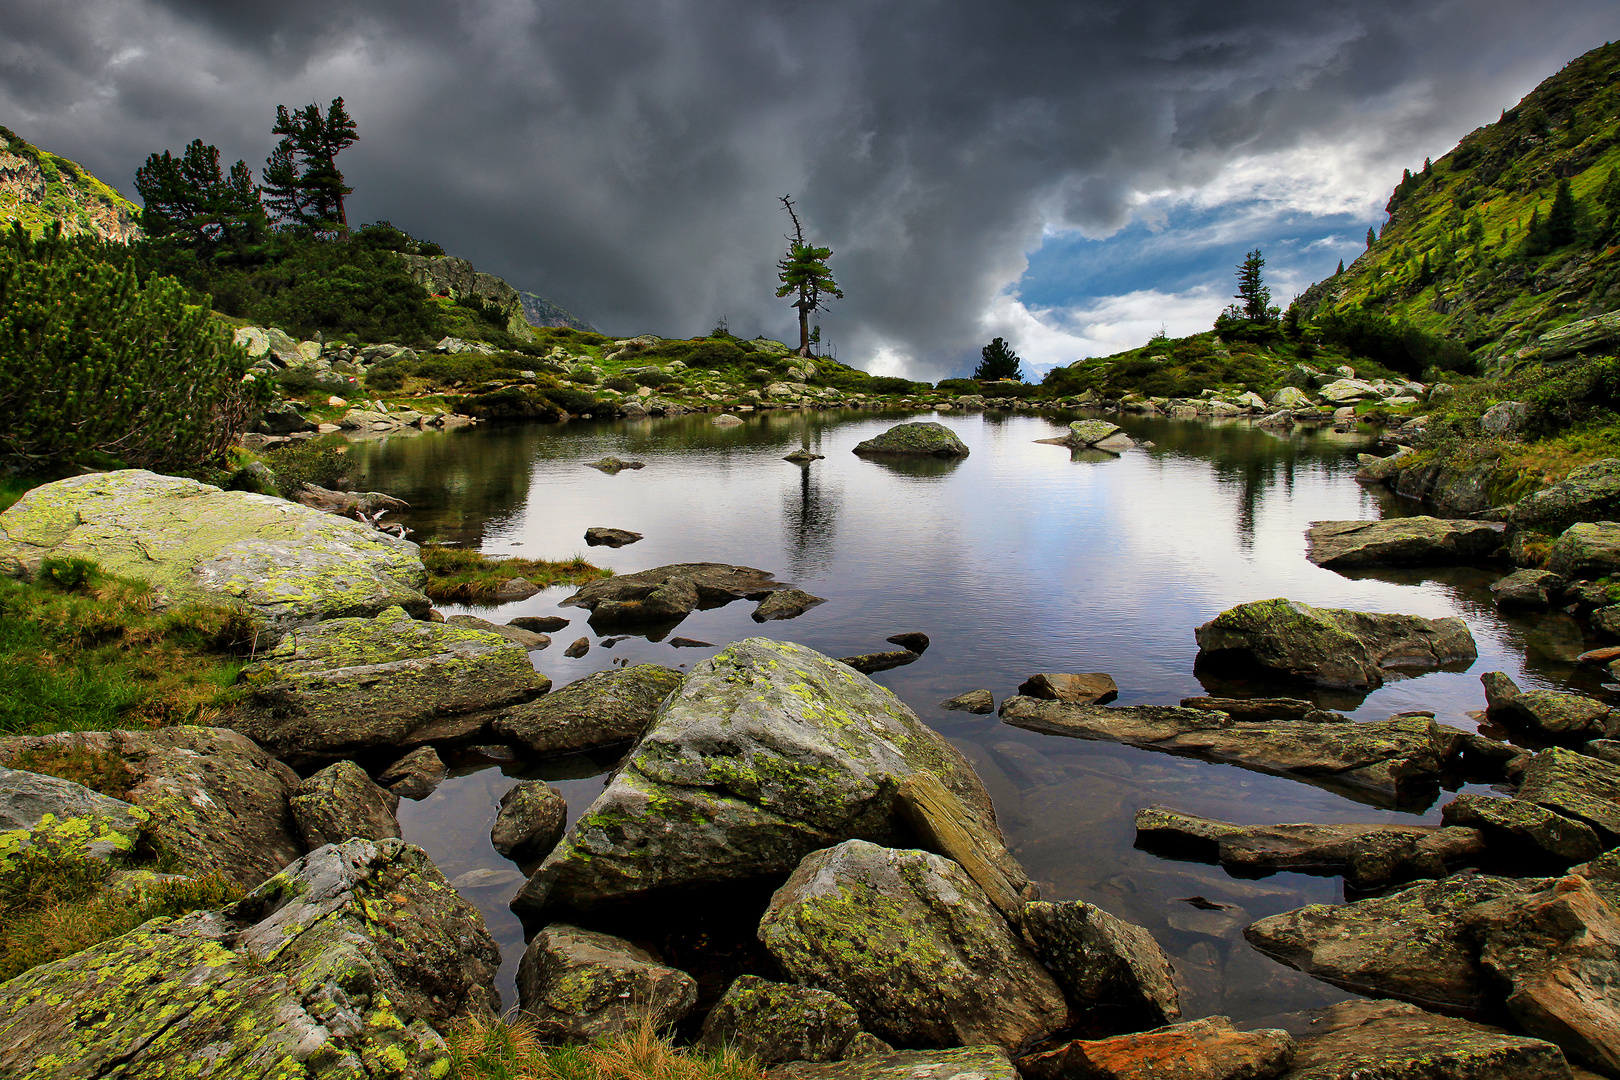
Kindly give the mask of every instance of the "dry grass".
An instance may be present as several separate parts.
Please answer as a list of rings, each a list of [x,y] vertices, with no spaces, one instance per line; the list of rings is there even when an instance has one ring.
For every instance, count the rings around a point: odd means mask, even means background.
[[[114,753],[81,747],[65,747],[45,746],[24,751],[9,762],[10,767],[34,773],[53,776],[80,784],[103,795],[126,801],[136,778],[123,758]]]
[[[439,601],[479,604],[492,603],[501,584],[520,577],[541,588],[559,584],[577,585],[612,575],[612,571],[596,567],[577,554],[567,560],[551,561],[516,558],[494,559],[473,550],[425,544],[420,552],[429,576],[425,591],[430,598]]]
[[[710,1053],[676,1047],[647,1021],[634,1032],[587,1046],[553,1047],[542,1045],[530,1021],[475,1017],[458,1023],[447,1033],[455,1074],[461,1080],[763,1080],[763,1070],[751,1059],[730,1051]]]

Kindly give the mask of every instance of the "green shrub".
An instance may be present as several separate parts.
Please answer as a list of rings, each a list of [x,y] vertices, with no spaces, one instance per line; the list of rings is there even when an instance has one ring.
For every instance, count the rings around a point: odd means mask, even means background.
[[[940,381],[936,384],[936,389],[942,392],[960,395],[975,395],[981,392],[980,384],[975,380],[963,378],[953,378]]]
[[[638,384],[631,377],[619,375],[608,378],[603,384],[604,388],[624,393],[634,393],[638,388]]]
[[[506,421],[537,420],[554,423],[560,418],[558,408],[536,389],[523,386],[509,386],[498,390],[477,395],[467,399],[464,408],[468,414],[486,421]]]
[[[406,375],[402,365],[390,362],[376,365],[369,369],[364,376],[364,386],[374,392],[386,392],[397,391],[403,387]]]
[[[709,339],[693,344],[680,355],[671,358],[681,359],[691,367],[714,369],[742,364],[751,353],[746,352],[733,341]]]
[[[657,370],[645,370],[638,373],[632,377],[638,385],[656,389],[660,387],[679,382],[677,378],[669,373]]]
[[[172,279],[156,278],[140,285],[132,266],[121,269],[99,259],[97,246],[64,240],[57,230],[35,241],[17,224],[0,242],[0,416],[0,458],[33,469],[57,467],[97,455],[152,469],[183,469],[218,460],[269,400],[270,386],[262,380],[244,381],[248,359],[205,309],[188,308],[185,289]]]
[[[347,442],[342,436],[334,434],[317,439],[296,441],[268,449],[265,454],[269,466],[275,475],[277,492],[283,498],[293,498],[305,483],[327,488],[336,488],[345,484],[351,464],[346,456]]]
[[[563,387],[544,390],[544,397],[559,409],[573,415],[594,414],[599,410],[600,404],[594,394],[587,391]]]
[[[865,392],[876,394],[912,394],[918,392],[921,385],[900,377],[888,376],[878,376],[870,379],[864,386]]]

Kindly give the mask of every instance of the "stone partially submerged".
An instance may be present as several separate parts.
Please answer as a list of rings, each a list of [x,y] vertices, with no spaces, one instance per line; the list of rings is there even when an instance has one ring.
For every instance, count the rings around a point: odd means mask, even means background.
[[[1382,686],[1387,670],[1422,671],[1466,666],[1477,658],[1477,646],[1461,618],[1430,619],[1411,615],[1365,613],[1351,610],[1321,608],[1281,598],[1238,605],[1196,629],[1199,667],[1213,671],[1228,667],[1255,669],[1270,675],[1329,688],[1365,690]]]
[[[431,603],[421,591],[427,576],[415,544],[366,525],[270,496],[222,489],[191,480],[138,469],[73,477],[34,488],[0,516],[0,573],[30,577],[46,557],[91,559],[108,572],[151,582],[158,606],[203,603],[236,607],[249,613],[261,629],[260,648],[274,644],[292,629],[339,617],[369,617],[395,606],[424,615]]]
[[[770,593],[790,587],[786,583],[776,582],[770,573],[753,568],[716,563],[691,563],[667,565],[590,582],[559,605],[585,608],[591,612],[590,621],[593,627],[642,623],[674,625],[696,609],[719,607],[738,599],[764,600]]]
[[[880,435],[859,443],[852,451],[858,455],[928,456],[946,458],[966,458],[971,451],[951,429],[937,422],[916,422],[897,425]]]
[[[1314,521],[1306,531],[1307,559],[1318,566],[1335,569],[1466,564],[1490,558],[1503,544],[1504,527],[1501,523],[1418,516],[1374,521]]]
[[[1612,738],[1620,733],[1620,712],[1587,695],[1542,689],[1522,690],[1504,672],[1489,672],[1481,676],[1487,699],[1487,711],[1491,718],[1510,727],[1526,728],[1549,740],[1566,740],[1578,743],[1597,738]]]
[[[500,956],[476,909],[460,898],[421,850],[397,840],[350,842],[318,849],[230,908],[150,921],[129,933],[35,968],[0,986],[0,1073],[49,1080],[95,1076],[173,1076],[195,1074],[204,1062],[211,1076],[339,1078],[386,1075],[417,1080],[443,1077],[450,1069],[449,1053],[435,1027],[457,1018],[500,1008],[492,988]]]
[[[653,892],[791,871],[808,853],[857,837],[888,843],[903,834],[894,799],[900,783],[918,770],[932,773],[963,805],[986,834],[1000,838],[988,797],[965,758],[890,692],[850,668],[800,645],[755,638],[736,643],[696,665],[675,693],[667,698],[635,752],[512,902],[519,912],[537,912],[548,907],[581,908]]]

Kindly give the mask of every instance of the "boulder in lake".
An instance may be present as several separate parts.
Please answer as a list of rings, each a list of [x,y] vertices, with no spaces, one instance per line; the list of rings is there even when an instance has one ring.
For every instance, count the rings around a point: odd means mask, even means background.
[[[337,1078],[381,1074],[423,1080],[449,1073],[450,1054],[436,1029],[453,1020],[499,1009],[499,996],[491,989],[499,963],[498,951],[475,907],[460,899],[421,850],[397,840],[351,842],[319,848],[229,908],[152,921],[133,931],[28,971],[7,983],[0,997],[0,1073],[48,1079],[111,1075],[171,1076],[195,1073],[203,1062],[213,1076]]]
[[[937,422],[915,422],[897,425],[880,435],[859,443],[852,451],[859,455],[880,455],[925,456],[948,458],[963,458],[969,456],[970,450],[951,429]]]
[[[1057,980],[1075,1016],[1084,1013],[1115,1030],[1161,1025],[1182,1015],[1170,961],[1149,932],[1083,901],[1037,902],[1026,904],[1022,916],[1023,929],[1038,958]]]
[[[704,1020],[698,1046],[715,1053],[729,1047],[764,1064],[798,1061],[820,1062],[840,1060],[861,1029],[860,1019],[854,1008],[832,993],[811,987],[783,984],[744,974],[735,979]]]
[[[552,616],[519,616],[508,621],[507,625],[526,630],[538,634],[547,634],[556,632],[570,625],[571,620],[562,617]]]
[[[502,855],[520,861],[542,858],[554,848],[566,830],[568,808],[566,800],[558,790],[540,780],[523,780],[507,791],[500,800],[495,821],[490,834],[492,846]]]
[[[1100,1039],[1073,1040],[1054,1049],[1038,1051],[1017,1059],[1018,1070],[1026,1080],[1146,1080],[1151,1077],[1173,1077],[1177,1080],[1270,1080],[1284,1074],[1294,1055],[1294,1039],[1285,1031],[1273,1028],[1239,1032],[1226,1016],[1213,1016],[1143,1032]]]
[[[1113,678],[1105,673],[1048,673],[1032,675],[1018,687],[1018,694],[1034,698],[1080,704],[1106,704],[1118,697],[1118,688]]]
[[[1591,826],[1524,799],[1510,799],[1463,792],[1442,809],[1443,824],[1468,827],[1482,832],[1493,855],[1541,869],[1550,862],[1560,867],[1594,859],[1603,849],[1603,843]]]
[[[1444,519],[1426,516],[1368,521],[1314,521],[1306,531],[1307,559],[1318,566],[1335,569],[1466,564],[1489,558],[1503,543],[1504,525],[1493,522]]]
[[[1472,663],[1478,650],[1465,622],[1459,618],[1429,619],[1414,615],[1382,614],[1317,607],[1281,598],[1243,604],[1225,611],[1194,631],[1199,648],[1198,663],[1214,671],[1224,666],[1246,667],[1281,677],[1330,688],[1369,689],[1382,685],[1387,669],[1422,671]]]
[[[1620,522],[1606,520],[1573,524],[1556,539],[1548,553],[1544,569],[1568,580],[1605,578],[1620,575]]]
[[[783,460],[796,464],[805,465],[817,460],[823,460],[825,456],[803,448],[799,448],[784,456]]]
[[[633,460],[627,461],[610,455],[594,462],[584,463],[588,466],[610,475],[614,475],[626,469],[637,470],[645,467],[645,463]]]
[[[1079,447],[1087,447],[1099,444],[1122,430],[1118,425],[1101,419],[1085,419],[1071,422],[1066,440],[1069,445]]]
[[[825,602],[824,598],[817,597],[797,588],[787,588],[769,594],[762,599],[751,616],[753,621],[762,623],[766,621],[794,618],[813,607]]]
[[[887,843],[909,832],[895,814],[895,790],[913,772],[932,772],[987,832],[999,838],[988,796],[964,757],[891,693],[848,667],[800,645],[755,638],[739,642],[700,662],[664,702],[636,750],[512,903],[522,913],[554,906],[579,908],[653,892],[791,871],[805,855],[855,836]]]
[[[1558,575],[1535,569],[1521,569],[1505,576],[1492,584],[1490,589],[1495,605],[1502,610],[1539,610],[1551,606],[1553,596],[1561,590],[1565,583]]]
[[[995,711],[995,703],[993,693],[986,688],[962,693],[940,703],[940,707],[948,710],[969,712],[975,714],[989,714]]]
[[[357,522],[265,495],[219,489],[196,481],[137,469],[78,476],[37,487],[0,515],[0,573],[29,577],[45,558],[80,558],[94,561],[106,571],[150,582],[159,607],[198,602],[247,610],[261,629],[260,648],[274,644],[292,629],[339,617],[370,616],[396,606],[424,615],[431,603],[421,591],[427,577],[415,544]]]
[[[444,779],[447,774],[446,766],[432,746],[422,746],[413,750],[384,769],[377,777],[377,782],[398,796],[415,800],[426,799]]]
[[[682,675],[674,670],[654,664],[641,664],[593,673],[535,700],[504,709],[492,718],[494,732],[538,755],[554,755],[577,752],[636,740],[649,727],[662,701],[681,684]]]
[[[885,848],[859,839],[809,854],[773,897],[758,934],[777,962],[798,982],[833,992],[856,1008],[865,1027],[885,1040],[904,1045],[958,1046],[991,1043],[1014,1050],[1063,1026],[1068,1014],[1062,990],[965,871],[952,861],[926,852]]]
[[[871,653],[839,658],[839,662],[865,674],[869,674],[911,664],[920,658],[920,653],[902,649]]]
[[[1620,711],[1586,695],[1568,692],[1536,689],[1523,692],[1504,672],[1489,672],[1481,676],[1491,718],[1512,727],[1527,728],[1550,740],[1584,741],[1594,738],[1613,737],[1620,733]]]
[[[588,546],[605,546],[616,548],[635,543],[643,538],[643,534],[627,530],[600,526],[587,528],[583,536]]]
[[[354,838],[378,840],[400,837],[400,827],[395,815],[400,797],[379,786],[355,762],[344,760],[322,769],[302,781],[289,803],[304,843],[309,850]]]
[[[590,582],[559,605],[581,607],[591,611],[591,625],[599,627],[615,624],[678,622],[695,609],[719,607],[738,599],[764,600],[771,592],[789,588],[764,570],[718,563],[691,563],[667,565]]]
[[[1311,1032],[1296,1043],[1291,1070],[1285,1075],[1292,1080],[1472,1080],[1571,1080],[1570,1068],[1558,1047],[1542,1040],[1508,1034],[1496,1028],[1430,1012],[1399,1002],[1352,1000],[1332,1006],[1312,1023]]]
[[[538,933],[530,942],[520,964],[517,979],[520,1010],[534,1023],[538,1036],[546,1043],[583,1043],[634,1032],[645,1020],[662,1029],[682,1020],[697,1001],[697,984],[688,974],[662,964],[649,953],[620,938],[556,922]]]
[[[229,725],[285,760],[309,761],[377,747],[405,747],[469,736],[487,727],[492,711],[535,698],[549,689],[549,680],[535,672],[523,647],[480,629],[415,620],[396,607],[375,617],[331,620],[289,636],[247,673],[252,682],[248,697],[229,718]]]

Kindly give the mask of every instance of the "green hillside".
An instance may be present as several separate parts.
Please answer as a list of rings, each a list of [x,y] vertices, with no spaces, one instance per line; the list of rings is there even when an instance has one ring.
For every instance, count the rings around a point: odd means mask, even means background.
[[[36,238],[53,222],[61,221],[65,235],[92,234],[106,240],[128,241],[141,236],[139,208],[76,163],[41,150],[6,128],[0,127],[0,210],[0,224],[8,228],[12,222],[20,222]]]
[[[1620,308],[1620,44],[1606,44],[1571,62],[1492,123],[1469,134],[1448,154],[1402,179],[1385,207],[1390,216],[1374,244],[1348,268],[1307,291],[1300,301],[1306,316],[1363,309],[1378,312],[1459,341],[1486,362],[1508,357],[1538,336],[1563,324]]]

